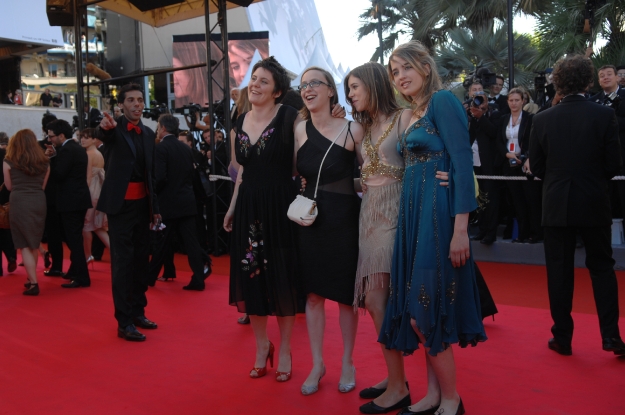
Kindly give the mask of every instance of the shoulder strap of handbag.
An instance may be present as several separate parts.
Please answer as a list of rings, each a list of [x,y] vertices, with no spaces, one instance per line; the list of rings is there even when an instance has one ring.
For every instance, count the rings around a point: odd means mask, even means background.
[[[318,186],[322,169],[323,164],[330,150],[336,141],[341,135],[345,128],[349,123],[349,122],[345,124],[345,125],[341,130],[336,137],[332,142],[328,148],[320,164],[317,180],[314,194],[313,199],[316,199]]]

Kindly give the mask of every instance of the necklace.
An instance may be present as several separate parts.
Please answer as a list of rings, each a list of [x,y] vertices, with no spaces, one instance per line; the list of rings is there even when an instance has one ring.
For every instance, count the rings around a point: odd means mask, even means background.
[[[366,182],[367,177],[377,174],[387,175],[400,181],[403,176],[403,168],[386,165],[380,161],[379,154],[379,149],[381,145],[390,134],[393,129],[402,110],[400,110],[395,113],[391,122],[374,146],[371,143],[372,136],[371,131],[371,127],[367,129],[365,137],[363,141],[363,147],[367,154],[370,160],[369,164],[362,169],[361,176],[362,181]]]
[[[519,113],[518,117],[517,118],[516,123],[514,120],[514,115],[511,114],[511,123],[512,127],[516,127],[520,122],[522,113]]]

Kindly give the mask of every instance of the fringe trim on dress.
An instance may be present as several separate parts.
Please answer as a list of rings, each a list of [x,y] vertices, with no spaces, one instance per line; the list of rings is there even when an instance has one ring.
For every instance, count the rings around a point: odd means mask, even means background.
[[[383,286],[382,274],[390,273],[391,267],[402,185],[400,181],[384,186],[369,186],[367,192],[363,196],[359,224],[359,256],[356,277],[353,304],[355,308],[364,307],[364,298],[369,291]]]

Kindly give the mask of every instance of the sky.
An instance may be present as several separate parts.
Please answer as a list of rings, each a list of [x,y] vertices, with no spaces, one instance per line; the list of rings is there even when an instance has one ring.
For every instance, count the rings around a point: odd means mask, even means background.
[[[371,0],[351,0],[347,1],[333,0],[315,0],[318,14],[328,48],[334,62],[338,66],[340,62],[344,70],[358,66],[370,60],[378,44],[377,32],[367,36],[359,41],[357,39],[357,30],[361,23],[359,17],[371,4]],[[531,33],[534,26],[534,20],[530,18],[515,17],[513,26],[515,31],[521,33]]]

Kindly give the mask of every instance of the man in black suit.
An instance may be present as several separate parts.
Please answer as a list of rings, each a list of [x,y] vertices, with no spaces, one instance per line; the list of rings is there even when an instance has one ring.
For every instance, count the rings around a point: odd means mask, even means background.
[[[186,145],[178,140],[177,134],[179,125],[178,119],[168,113],[159,117],[157,129],[157,135],[161,141],[156,147],[155,162],[156,192],[160,202],[159,206],[165,227],[163,231],[163,237],[159,239],[154,251],[152,260],[150,264],[150,278],[155,280],[165,258],[170,258],[173,248],[173,236],[178,233],[185,246],[188,257],[189,264],[193,272],[190,283],[182,289],[202,291],[205,287],[205,279],[210,272],[210,266],[205,270],[205,255],[197,239],[196,220],[196,202],[193,186],[193,178],[195,174],[195,168],[191,149]]]
[[[530,161],[532,174],[544,180],[542,222],[544,229],[544,245],[548,278],[548,287],[551,313],[554,323],[552,330],[554,336],[548,343],[549,348],[563,355],[572,355],[571,344],[574,324],[571,316],[574,278],[574,256],[577,232],[581,235],[586,248],[586,265],[590,272],[604,350],[620,355],[625,354],[625,345],[620,337],[618,322],[619,317],[618,294],[611,243],[611,210],[607,184],[620,170],[622,165],[617,120],[613,110],[587,101],[582,93],[593,78],[593,66],[589,59],[581,55],[569,56],[558,63],[553,75],[555,87],[564,97],[558,105],[534,117],[530,142]]]
[[[473,104],[469,106],[469,130],[471,142],[474,152],[477,150],[477,154],[474,154],[474,172],[478,175],[501,175],[500,166],[502,161],[497,146],[499,111],[490,109],[488,101],[484,99],[481,105],[477,106]],[[480,189],[485,193],[488,202],[479,213],[479,233],[470,239],[479,240],[482,244],[490,245],[495,242],[498,223],[501,182],[494,180],[479,180]]]
[[[504,80],[503,76],[497,75],[495,84],[491,85],[490,88],[489,98],[488,99],[490,104],[495,104],[500,113],[500,114],[511,113],[507,102],[507,96],[500,94],[504,84]]]
[[[619,127],[619,133],[622,159],[625,160],[625,88],[621,88],[618,83],[617,69],[612,65],[606,65],[599,68],[598,72],[599,84],[603,90],[591,97],[590,100],[596,103],[613,108],[616,115]],[[621,207],[621,217],[625,219],[625,181],[618,181],[616,184]],[[625,174],[625,169],[621,168],[620,175]]]
[[[156,329],[157,325],[145,317],[148,266],[149,260],[149,227],[159,227],[161,220],[155,191],[153,184],[153,162],[155,142],[155,133],[141,122],[142,112],[145,106],[143,94],[140,86],[136,84],[128,84],[119,89],[118,99],[124,115],[116,120],[106,112],[94,136],[107,145],[106,174],[97,209],[107,214],[108,219],[111,250],[111,271],[115,317],[118,323],[118,337],[131,341],[144,341],[146,337],[136,329],[136,325],[148,329]]]
[[[92,207],[91,198],[87,182],[87,174],[88,158],[86,152],[77,142],[72,139],[72,128],[66,120],[55,120],[48,124],[48,137],[53,145],[47,148],[46,153],[51,159],[51,170],[54,174],[56,189],[56,209],[60,219],[60,224],[64,234],[66,243],[70,251],[70,265],[66,277],[72,281],[61,286],[66,288],[90,287],[90,278],[85,257],[82,232],[86,211]]]
[[[88,103],[84,103],[84,113],[85,125],[91,128],[96,128],[99,124],[99,122],[103,114],[96,108],[91,107]]]

